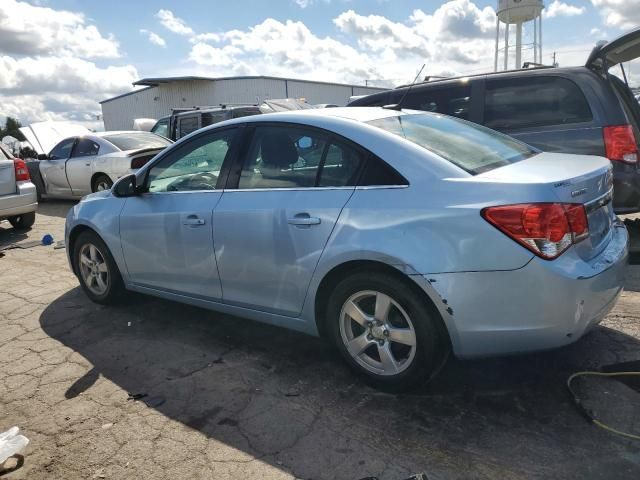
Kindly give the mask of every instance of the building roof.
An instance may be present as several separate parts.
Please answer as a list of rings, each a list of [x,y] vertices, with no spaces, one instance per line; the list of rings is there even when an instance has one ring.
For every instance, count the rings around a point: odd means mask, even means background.
[[[300,82],[307,83],[360,88],[383,91],[389,88],[374,87],[363,85],[348,84],[333,82],[328,82],[290,78],[270,76],[246,76],[224,77],[183,76],[178,76],[174,77],[154,77],[144,78],[133,82],[133,86],[158,86],[158,84],[182,81],[210,81],[233,80],[263,79]]]

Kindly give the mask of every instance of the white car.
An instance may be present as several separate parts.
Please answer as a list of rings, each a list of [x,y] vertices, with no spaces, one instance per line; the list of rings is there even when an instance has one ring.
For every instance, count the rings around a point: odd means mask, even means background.
[[[90,193],[111,188],[114,182],[122,176],[136,171],[163,149],[173,142],[153,133],[137,131],[111,131],[73,136],[66,138],[55,145],[48,154],[40,154],[37,168],[30,168],[38,191],[38,198],[78,198]]]

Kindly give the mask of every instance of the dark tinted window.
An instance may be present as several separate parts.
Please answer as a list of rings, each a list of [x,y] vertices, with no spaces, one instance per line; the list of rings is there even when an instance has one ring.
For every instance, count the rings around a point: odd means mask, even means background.
[[[400,186],[409,184],[407,180],[394,169],[380,159],[372,155],[371,154],[367,161],[362,175],[358,183],[359,186],[379,186],[396,185]]]
[[[256,128],[249,150],[244,163],[239,183],[238,189],[315,187],[318,170],[327,144],[328,137],[323,133],[305,128],[285,126],[267,126]]]
[[[469,118],[469,111],[471,88],[469,85],[465,85],[446,88],[431,88],[415,89],[409,93],[403,103],[403,108],[421,110],[431,112],[437,112],[465,119]]]
[[[200,128],[199,124],[199,120],[198,116],[192,116],[188,117],[179,118],[178,129],[178,138],[182,137],[199,129]]]
[[[364,157],[362,153],[349,146],[339,143],[331,143],[327,149],[320,175],[318,186],[325,187],[354,186],[356,183],[357,175],[363,162]]]
[[[223,121],[229,117],[227,111],[220,111],[216,112],[208,112],[202,114],[202,127],[214,124]]]
[[[592,113],[585,97],[579,87],[571,81],[561,77],[534,77],[530,76],[525,78],[502,80],[488,80],[486,85],[484,123],[487,127],[497,129],[513,129],[536,126],[569,124],[592,121]]]
[[[470,122],[438,114],[404,114],[371,121],[367,123],[402,137],[436,154],[472,174],[477,174],[519,161],[536,154],[537,150],[511,137]]]
[[[163,148],[171,144],[171,142],[165,138],[149,132],[141,132],[137,133],[127,133],[107,135],[100,137],[108,141],[122,151],[142,149],[145,148]]]
[[[92,140],[85,138],[80,138],[73,151],[73,157],[92,156],[98,154],[99,150],[99,145]]]
[[[49,159],[65,159],[70,157],[71,150],[75,141],[75,138],[71,138],[62,141],[53,148],[49,155]]]
[[[237,108],[232,111],[232,118],[238,118],[242,117],[255,115],[260,114],[260,110],[257,108]]]

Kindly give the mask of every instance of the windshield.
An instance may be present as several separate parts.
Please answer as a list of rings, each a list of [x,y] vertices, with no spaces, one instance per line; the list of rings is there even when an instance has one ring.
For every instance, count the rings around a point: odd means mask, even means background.
[[[102,138],[108,141],[121,150],[125,151],[130,150],[135,150],[147,148],[164,148],[172,143],[168,140],[153,133],[142,132],[138,133],[123,133],[103,136]]]
[[[169,119],[161,119],[152,127],[151,132],[168,138],[169,136],[168,132],[169,128]]]
[[[538,153],[534,148],[503,134],[463,120],[439,114],[407,114],[374,120],[366,123],[402,137],[438,155],[468,172],[475,175],[528,158]]]

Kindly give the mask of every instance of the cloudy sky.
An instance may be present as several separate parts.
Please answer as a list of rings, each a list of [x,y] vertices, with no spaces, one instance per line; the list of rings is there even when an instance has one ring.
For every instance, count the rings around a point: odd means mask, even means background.
[[[45,120],[74,120],[101,129],[99,101],[132,90],[131,82],[149,76],[194,75],[217,76],[246,75],[271,75],[386,86],[409,82],[424,62],[426,76],[476,73],[492,69],[495,34],[495,1],[475,0],[434,1],[430,0],[183,0],[177,2],[117,0],[101,1],[61,0],[0,0],[0,122],[9,114],[25,122]],[[561,65],[582,64],[596,40],[611,39],[640,24],[640,0],[547,0],[543,21],[544,63],[551,63],[554,50]],[[630,74],[640,80],[640,66]],[[525,29],[525,41],[531,32]]]

